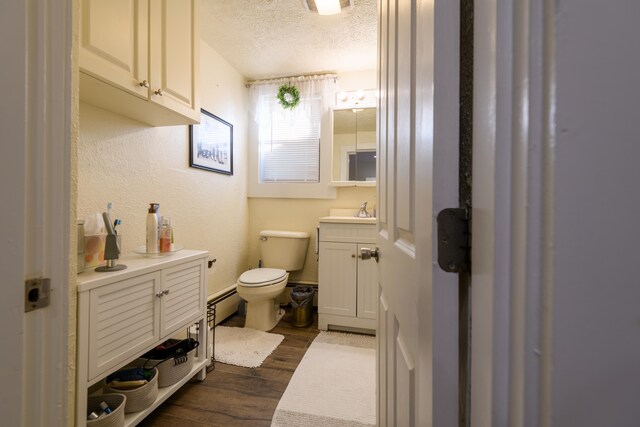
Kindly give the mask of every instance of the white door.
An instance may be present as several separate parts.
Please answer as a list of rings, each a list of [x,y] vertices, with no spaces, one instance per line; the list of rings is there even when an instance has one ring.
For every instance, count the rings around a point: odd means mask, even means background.
[[[458,92],[457,45],[459,27],[457,2],[438,2],[414,0],[385,0],[380,3],[378,158],[378,231],[379,265],[378,352],[378,425],[383,426],[458,426],[457,275],[438,270],[435,250],[435,218],[438,211],[446,207],[457,207],[457,143]]]
[[[0,128],[2,132],[0,147],[0,179],[2,203],[2,240],[0,262],[2,293],[0,300],[0,333],[3,348],[0,366],[0,376],[7,386],[0,389],[0,404],[1,424],[8,426],[66,426],[68,417],[67,396],[72,379],[68,379],[70,365],[68,341],[70,231],[71,223],[70,179],[71,101],[71,1],[34,0],[27,2],[3,2],[0,14],[0,23],[4,36],[0,38],[0,51],[4,60],[0,82]],[[51,281],[50,305],[25,314],[25,280],[48,277]]]

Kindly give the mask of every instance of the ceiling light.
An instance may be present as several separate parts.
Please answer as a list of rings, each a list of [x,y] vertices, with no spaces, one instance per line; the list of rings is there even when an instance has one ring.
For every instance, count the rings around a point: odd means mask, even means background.
[[[307,10],[311,12],[315,12],[321,15],[331,15],[339,13],[343,10],[347,8],[352,7],[353,0],[302,0],[303,4]]]

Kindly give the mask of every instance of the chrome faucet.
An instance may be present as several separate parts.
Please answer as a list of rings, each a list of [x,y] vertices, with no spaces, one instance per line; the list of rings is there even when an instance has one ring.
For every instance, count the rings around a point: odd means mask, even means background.
[[[358,212],[356,216],[360,218],[370,218],[371,216],[371,214],[366,211],[367,203],[366,201],[362,203]]]

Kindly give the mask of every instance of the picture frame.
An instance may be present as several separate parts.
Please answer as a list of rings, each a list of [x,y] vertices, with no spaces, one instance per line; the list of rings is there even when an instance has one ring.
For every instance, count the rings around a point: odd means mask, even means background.
[[[213,114],[201,108],[201,117],[200,124],[190,125],[189,137],[189,166],[195,168],[201,169],[228,175],[233,175],[233,125]]]

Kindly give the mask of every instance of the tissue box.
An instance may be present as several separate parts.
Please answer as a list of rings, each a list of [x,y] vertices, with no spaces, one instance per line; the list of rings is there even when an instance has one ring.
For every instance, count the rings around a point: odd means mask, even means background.
[[[105,246],[107,234],[90,234],[84,236],[84,265],[85,269],[94,268],[101,265],[105,265],[104,254],[105,256]]]

